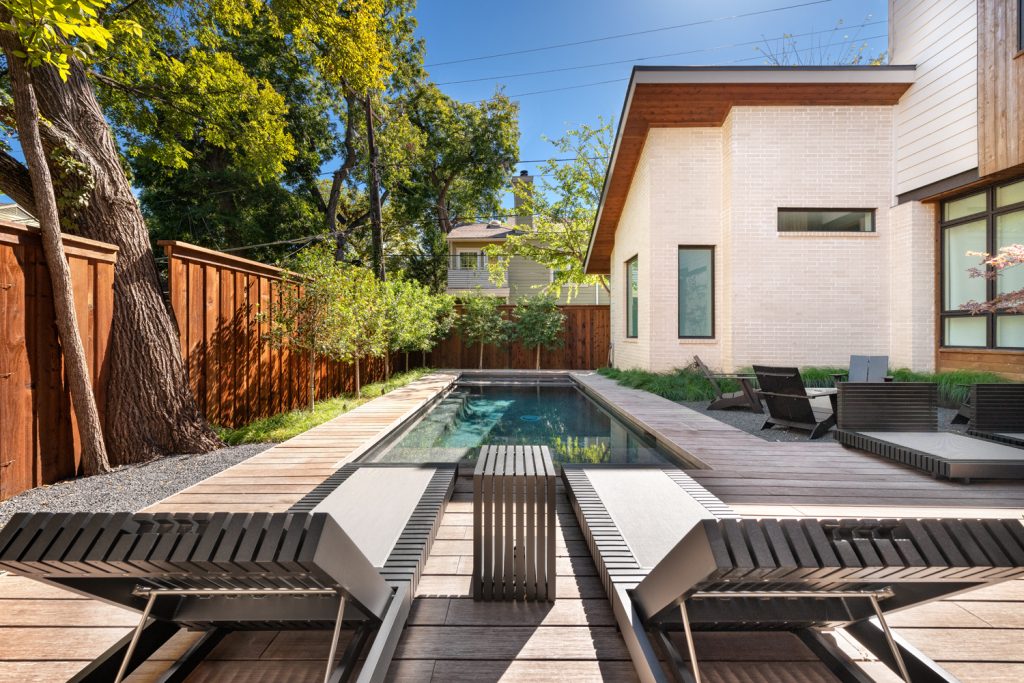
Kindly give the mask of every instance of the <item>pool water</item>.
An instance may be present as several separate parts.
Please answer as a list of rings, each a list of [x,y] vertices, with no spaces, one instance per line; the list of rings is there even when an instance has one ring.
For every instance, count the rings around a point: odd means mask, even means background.
[[[394,442],[391,447],[368,459],[380,462],[471,462],[475,460],[482,445],[547,445],[555,462],[578,463],[665,463],[666,459],[650,441],[641,437],[573,386],[567,385],[512,385],[458,386]]]

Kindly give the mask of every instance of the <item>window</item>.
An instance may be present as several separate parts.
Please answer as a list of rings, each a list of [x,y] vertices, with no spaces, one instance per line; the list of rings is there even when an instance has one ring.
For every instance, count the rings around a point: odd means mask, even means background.
[[[1019,51],[1024,51],[1024,0],[1018,0],[1017,5],[1018,31],[1018,42],[1017,46]]]
[[[779,208],[778,213],[778,232],[874,232],[874,209],[805,209]]]
[[[1024,269],[1014,267],[1003,271],[993,280],[970,276],[969,270],[978,266],[981,259],[967,252],[996,253],[1003,247],[1024,243],[1024,180],[1019,180],[943,202],[941,215],[942,345],[948,347],[1000,348],[1024,348],[1024,315],[998,314],[972,315],[959,307],[971,301],[989,301],[998,294],[1024,289]]]
[[[714,332],[714,247],[679,247],[678,258],[678,337],[683,338],[713,338]]]
[[[626,262],[626,338],[638,338],[638,259],[635,255],[633,258]]]
[[[474,270],[483,268],[485,264],[485,256],[482,252],[474,251],[462,251],[457,254],[456,268],[462,270]]]

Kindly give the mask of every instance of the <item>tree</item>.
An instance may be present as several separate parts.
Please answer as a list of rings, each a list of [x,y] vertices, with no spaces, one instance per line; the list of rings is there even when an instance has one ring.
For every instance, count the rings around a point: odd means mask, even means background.
[[[446,294],[435,294],[433,298],[434,306],[433,316],[434,320],[434,326],[429,343],[425,342],[421,350],[423,354],[423,363],[426,364],[425,357],[426,351],[431,350],[448,337],[458,321],[459,315],[456,305],[456,300],[454,296]]]
[[[388,293],[387,327],[388,333],[388,352],[399,351],[405,354],[405,371],[409,370],[409,353],[418,350],[425,353],[433,347],[435,333],[438,323],[439,298],[444,295],[435,296],[423,285],[415,281],[391,279],[387,282],[384,288]]]
[[[502,300],[497,297],[477,293],[461,298],[462,310],[457,323],[460,332],[467,347],[479,344],[479,368],[483,369],[484,348],[485,344],[500,344],[506,341],[508,336],[508,323],[504,318],[500,309]]]
[[[1006,275],[1007,270],[1014,267],[1024,271],[1024,244],[1013,244],[1003,248],[995,255],[978,252],[968,252],[969,255],[982,257],[982,261],[979,267],[970,269],[970,276],[995,280]],[[998,287],[998,291],[994,298],[985,302],[971,301],[961,307],[975,314],[986,313],[1024,314],[1024,287],[1014,290],[1007,287]]]
[[[137,89],[142,79],[118,78],[121,73],[87,69],[76,55],[66,57],[66,69],[45,65],[33,70],[33,83],[44,125],[41,129],[42,143],[53,172],[58,199],[62,197],[78,210],[63,216],[79,234],[119,247],[114,282],[116,304],[112,320],[108,412],[118,418],[107,421],[105,435],[112,460],[130,462],[175,452],[203,452],[219,446],[219,440],[203,418],[190,391],[176,333],[160,291],[160,286],[144,220],[125,172],[119,150],[89,81],[92,77],[128,90]],[[192,48],[217,42],[219,34],[239,34],[251,28],[259,17],[265,17],[295,50],[308,54],[318,71],[341,75],[361,92],[380,85],[391,69],[382,32],[383,0],[276,0],[266,3],[219,3],[189,2],[161,5],[126,1],[103,14],[104,23],[133,19],[144,27],[140,39],[125,47],[123,64],[133,65],[142,73],[168,73],[174,86],[198,77],[186,64],[193,52],[168,53],[163,50],[166,32],[195,31],[185,44]],[[6,153],[0,155],[0,188],[34,214],[37,202],[18,160]],[[204,62],[207,73],[229,71],[218,66],[227,63],[212,56]],[[212,111],[229,121],[233,113],[231,108]],[[174,91],[168,89],[161,96],[169,99]]]
[[[500,194],[518,155],[518,107],[500,92],[490,99],[475,103],[459,102],[443,93],[434,84],[423,84],[407,95],[405,109],[410,122],[420,135],[419,144],[411,162],[408,180],[397,188],[400,196],[394,199],[404,207],[404,216],[412,223],[430,216],[442,234],[447,234],[460,219],[468,216],[493,215],[499,206]]]
[[[82,450],[82,464],[85,475],[109,472],[110,467],[84,349],[78,328],[70,270],[62,241],[57,199],[40,132],[40,117],[34,74],[49,68],[62,83],[67,80],[70,60],[83,60],[92,50],[105,48],[113,35],[96,21],[97,12],[107,5],[103,0],[80,0],[58,3],[48,0],[37,3],[6,0],[0,3],[0,44],[6,57],[13,98],[15,125],[27,163],[33,202],[31,207],[39,221],[43,248],[52,285],[56,324],[71,396],[76,415]],[[138,25],[123,23],[118,25],[119,30],[137,31]]]
[[[844,31],[845,22],[840,19],[830,33],[823,36],[817,36],[809,45],[801,46],[795,34],[785,34],[773,44],[765,38],[763,46],[755,46],[755,50],[765,57],[766,64],[774,66],[846,65],[881,65],[886,63],[889,54],[884,51],[874,57],[866,55],[869,44],[858,37],[863,27],[855,27],[852,33]],[[873,15],[866,15],[865,24],[871,19]]]
[[[317,364],[322,357],[335,355],[338,350],[339,325],[338,304],[343,295],[343,266],[335,261],[333,248],[330,244],[322,242],[304,248],[291,260],[290,267],[281,282],[281,303],[269,312],[260,312],[270,321],[269,341],[277,347],[289,346],[303,352],[308,362],[309,411],[315,408]]]
[[[539,263],[552,271],[555,275],[545,291],[557,297],[567,287],[571,299],[582,285],[601,285],[608,291],[607,277],[603,275],[587,275],[584,271],[584,263],[603,187],[606,162],[613,146],[613,124],[602,119],[594,128],[584,124],[552,142],[557,154],[542,166],[540,186],[536,187],[514,182],[511,189],[521,201],[521,212],[533,217],[532,224],[517,225],[515,233],[509,235],[502,243],[485,246],[491,279],[499,286],[503,285],[510,261],[515,255]],[[565,163],[559,159],[571,156],[572,161]]]
[[[551,349],[563,347],[564,343],[562,335],[565,317],[559,308],[556,299],[549,295],[541,294],[520,299],[513,313],[513,335],[525,347],[535,349],[535,368],[540,370],[540,360],[541,348]]]
[[[354,364],[356,396],[361,397],[361,383],[360,366],[362,359],[387,353],[387,297],[384,290],[384,283],[377,280],[371,271],[362,267],[345,265],[341,267],[342,280],[340,296],[336,303],[335,314],[338,319],[338,333],[335,343],[335,352],[340,359]]]

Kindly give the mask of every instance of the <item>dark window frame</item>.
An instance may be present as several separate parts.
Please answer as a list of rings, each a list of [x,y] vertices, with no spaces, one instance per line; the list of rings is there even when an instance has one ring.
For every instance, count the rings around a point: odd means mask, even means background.
[[[715,298],[716,274],[715,268],[716,254],[715,245],[679,245],[677,251],[677,333],[679,339],[700,339],[704,340],[715,339],[716,327],[716,302]],[[710,298],[711,318],[710,322],[711,334],[706,336],[688,335],[679,334],[681,325],[679,318],[679,299],[680,295],[678,279],[679,258],[683,250],[689,250],[696,251],[698,250],[710,252]]]
[[[1018,52],[1017,57],[1024,55],[1024,0],[1017,0],[1017,20],[1018,37],[1017,46]]]
[[[1024,346],[1012,347],[996,345],[996,321],[998,317],[1014,315],[1010,314],[983,313],[977,315],[986,319],[986,342],[984,346],[949,346],[946,341],[946,319],[972,317],[969,311],[958,309],[946,310],[946,247],[945,230],[981,220],[985,221],[985,252],[992,254],[996,253],[997,227],[997,216],[1024,210],[1024,201],[1002,207],[996,207],[996,193],[1001,188],[1024,181],[1024,176],[993,184],[983,188],[975,188],[939,202],[938,210],[939,228],[939,276],[938,280],[939,314],[939,343],[941,348],[951,349],[1013,351],[1024,350]],[[944,220],[945,204],[981,193],[986,194],[986,210],[984,211],[950,220]],[[985,284],[986,300],[991,301],[996,294],[997,279],[987,279]]]
[[[630,334],[631,285],[630,276],[630,265],[636,262],[637,274],[637,290],[639,287],[639,268],[638,253],[625,261],[625,296],[626,300],[625,311],[625,335],[626,339],[639,339],[639,292],[637,292],[636,320],[637,322],[635,334]]]
[[[876,208],[821,207],[777,207],[777,213],[776,232],[797,234],[806,233],[832,233],[855,234],[877,234]],[[870,215],[871,230],[809,230],[805,231],[793,230],[781,230],[779,226],[779,218],[782,213],[810,213],[813,212],[835,212],[866,213]]]

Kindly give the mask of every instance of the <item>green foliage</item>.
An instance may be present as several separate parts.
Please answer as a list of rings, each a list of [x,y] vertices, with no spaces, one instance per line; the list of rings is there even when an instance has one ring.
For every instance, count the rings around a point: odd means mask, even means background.
[[[541,264],[554,272],[553,280],[544,290],[557,297],[566,288],[571,299],[582,285],[600,285],[608,289],[607,277],[603,275],[586,275],[583,267],[603,187],[606,163],[614,141],[613,122],[600,119],[596,127],[583,125],[550,142],[555,146],[556,156],[542,166],[537,187],[513,182],[512,190],[522,202],[522,214],[533,216],[533,225],[517,225],[517,232],[501,243],[485,247],[491,279],[499,286],[503,285],[510,260],[516,255]],[[574,160],[565,164],[557,159],[571,156]]]
[[[580,437],[555,437],[552,446],[559,462],[563,463],[586,464],[600,464],[607,461],[610,450],[609,444],[603,443],[585,444]]]
[[[430,347],[420,350],[425,351],[431,348],[448,337],[451,331],[458,321],[459,314],[456,308],[456,300],[454,296],[445,294],[433,296],[434,308],[433,313],[435,321],[434,330]]]
[[[479,293],[475,293],[461,298],[462,310],[457,322],[458,328],[466,345],[471,346],[475,344],[499,344],[504,342],[508,339],[509,324],[502,314],[500,307],[503,302],[500,298],[486,295]]]
[[[599,373],[616,381],[626,387],[644,390],[674,401],[693,401],[710,400],[714,395],[711,385],[700,373],[690,369],[679,369],[666,373],[656,373],[640,370],[622,370],[614,368],[601,368]],[[731,382],[726,381],[719,383],[723,391],[736,391],[739,387],[733,387]]]
[[[232,429],[222,428],[218,430],[220,438],[229,445],[236,445],[248,443],[275,443],[282,442],[353,409],[372,399],[419,379],[429,373],[430,369],[418,369],[403,373],[397,373],[386,381],[367,385],[362,388],[362,398],[356,398],[350,394],[325,400],[318,403],[313,411],[299,410],[283,413],[255,421],[242,427]]]
[[[513,313],[514,321],[512,325],[513,336],[525,347],[537,350],[537,367],[539,368],[540,351],[542,347],[548,349],[559,348],[564,345],[564,339],[562,335],[565,317],[559,308],[556,299],[548,295],[541,294],[520,299]]]
[[[340,295],[334,306],[338,324],[338,333],[333,344],[334,353],[342,360],[356,363],[363,358],[380,355],[387,352],[387,312],[388,300],[384,283],[377,280],[369,269],[355,266],[346,266],[341,269],[343,274]]]
[[[388,348],[392,351],[426,351],[432,348],[437,322],[437,302],[429,290],[418,282],[393,279],[386,282],[382,287],[387,297],[386,315],[388,336]]]

